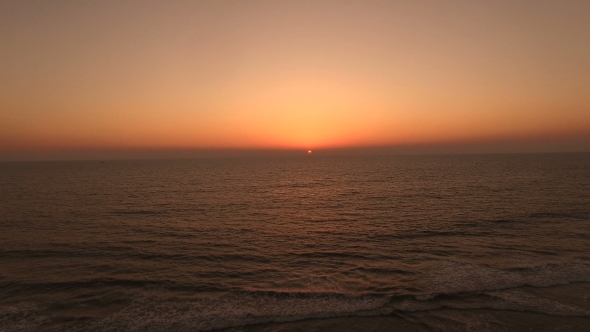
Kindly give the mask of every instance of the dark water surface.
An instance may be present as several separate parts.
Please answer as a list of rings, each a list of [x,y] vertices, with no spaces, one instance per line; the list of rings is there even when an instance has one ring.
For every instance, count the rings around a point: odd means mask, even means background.
[[[546,317],[569,317],[590,323],[590,174],[590,154],[533,155],[340,157],[304,156],[300,157],[142,161],[0,163],[0,331],[33,330],[204,330],[241,327],[251,329],[251,324],[298,321],[305,319],[373,315],[372,324],[396,315],[403,324],[405,313],[471,309],[529,313]],[[433,330],[458,327],[452,317],[439,326],[422,324]],[[569,294],[549,289],[567,284],[577,288]],[[490,329],[503,326],[500,319]]]

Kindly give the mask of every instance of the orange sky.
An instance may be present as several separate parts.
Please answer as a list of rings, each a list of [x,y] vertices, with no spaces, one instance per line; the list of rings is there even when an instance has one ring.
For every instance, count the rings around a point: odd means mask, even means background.
[[[536,140],[540,142],[575,141],[577,147],[590,152],[590,2],[586,1],[253,1],[15,1],[0,2],[0,159],[24,151],[136,149],[281,148],[321,149],[331,147],[439,144],[489,141]]]

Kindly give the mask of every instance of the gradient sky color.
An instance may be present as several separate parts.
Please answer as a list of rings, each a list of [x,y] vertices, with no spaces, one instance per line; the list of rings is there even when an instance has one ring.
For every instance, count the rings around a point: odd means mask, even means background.
[[[509,145],[511,141],[574,142],[577,150],[590,150],[590,1],[500,1],[147,1],[45,1],[7,0],[0,2],[0,157],[6,158],[24,151],[69,151],[133,149],[293,148],[302,150],[343,147],[474,143],[496,141]],[[568,150],[567,143],[557,150]]]

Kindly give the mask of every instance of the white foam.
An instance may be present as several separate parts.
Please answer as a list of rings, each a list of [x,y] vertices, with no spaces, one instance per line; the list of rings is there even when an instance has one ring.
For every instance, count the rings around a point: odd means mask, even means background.
[[[590,316],[590,312],[584,309],[559,302],[536,296],[517,290],[505,290],[501,291],[487,292],[486,294],[499,298],[507,302],[508,306],[500,309],[510,309],[524,311],[530,311],[558,316]]]
[[[36,305],[28,302],[23,302],[12,306],[0,306],[0,331],[27,331],[38,330],[41,325],[49,321],[50,317],[46,315],[42,315],[38,314]]]
[[[189,301],[163,301],[156,297],[142,297],[135,300],[131,305],[112,315],[82,328],[99,329],[154,330],[184,329],[201,331],[268,322],[283,322],[299,320],[309,318],[322,318],[353,315],[370,315],[385,314],[379,311],[389,299],[385,297],[366,296],[362,297],[349,297],[338,295],[311,295],[303,297],[299,296],[245,295],[239,295],[235,294],[214,298]]]
[[[443,308],[466,310],[488,309],[499,310],[524,311],[540,313],[555,316],[561,316],[590,317],[590,313],[587,309],[548,298],[529,293],[518,289],[509,289],[473,294],[467,294],[449,297],[437,297],[427,301],[409,298],[406,298],[400,301],[394,301],[386,306],[393,310],[410,312],[423,311],[428,311]]]
[[[542,287],[565,284],[575,282],[590,281],[590,263],[582,261],[525,266],[517,270],[507,271],[481,265],[450,261],[444,261],[431,268],[421,287],[435,293],[445,293],[478,292],[511,288],[527,285]]]

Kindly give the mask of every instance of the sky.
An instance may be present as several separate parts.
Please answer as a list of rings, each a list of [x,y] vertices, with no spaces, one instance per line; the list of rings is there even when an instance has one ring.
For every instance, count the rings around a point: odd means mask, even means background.
[[[501,151],[590,151],[590,0],[535,1],[348,1],[344,0],[284,1],[155,1],[145,0],[59,1],[1,0],[0,5],[0,160],[26,159],[63,154],[74,157],[99,152],[102,157],[112,151],[120,155],[140,151],[179,151],[229,149],[291,149],[295,150],[376,147],[440,147],[467,147],[470,152]]]

